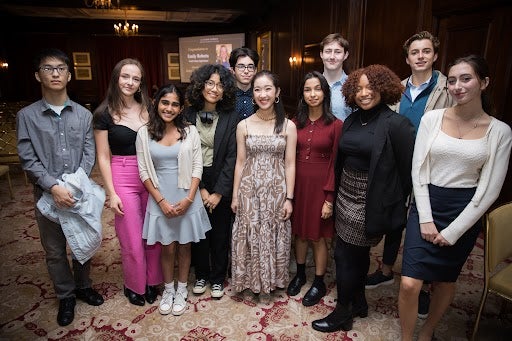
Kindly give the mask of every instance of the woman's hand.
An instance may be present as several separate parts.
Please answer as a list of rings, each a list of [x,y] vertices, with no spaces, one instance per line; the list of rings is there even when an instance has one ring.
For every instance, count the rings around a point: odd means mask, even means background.
[[[290,219],[291,215],[293,211],[293,206],[291,200],[286,199],[282,210],[282,219],[286,221],[286,220]]]
[[[333,213],[333,204],[326,201],[325,200],[322,207],[321,218],[323,219],[327,219],[331,217]]]
[[[109,205],[110,209],[112,209],[116,215],[124,216],[124,211],[122,202],[120,198],[117,194],[115,194],[115,193],[111,195],[109,199]]]
[[[217,207],[222,197],[223,196],[217,193],[212,193],[205,199],[207,200],[203,200],[203,205],[204,203],[205,207],[209,209],[211,214],[211,211]]]
[[[451,246],[451,244],[443,237],[441,233],[437,233],[439,234],[434,238],[433,243],[433,244],[441,246]]]
[[[174,205],[174,208],[177,216],[180,216],[185,214],[190,206],[191,206],[192,202],[186,198],[184,198]]]
[[[200,189],[200,195],[203,202],[204,205],[205,203],[205,202],[208,198],[210,195],[210,193],[204,188],[202,189]]]
[[[421,223],[420,225],[421,237],[425,240],[429,242],[433,242],[436,237],[437,237],[439,233],[434,223],[432,222],[429,222],[425,223]]]
[[[172,218],[178,216],[175,206],[164,199],[159,203],[158,204],[158,205],[164,214],[167,218]]]
[[[234,213],[236,214],[237,213],[238,205],[238,200],[235,196],[234,198],[233,196],[231,204],[231,208],[233,212]]]

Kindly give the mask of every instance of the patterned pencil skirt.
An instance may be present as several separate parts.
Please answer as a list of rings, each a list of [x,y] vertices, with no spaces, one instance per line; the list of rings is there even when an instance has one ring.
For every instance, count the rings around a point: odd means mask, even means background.
[[[336,231],[342,240],[348,243],[359,246],[376,246],[382,238],[382,235],[368,239],[366,235],[365,213],[366,201],[366,193],[368,182],[368,173],[347,168],[343,168],[336,200],[335,225]]]

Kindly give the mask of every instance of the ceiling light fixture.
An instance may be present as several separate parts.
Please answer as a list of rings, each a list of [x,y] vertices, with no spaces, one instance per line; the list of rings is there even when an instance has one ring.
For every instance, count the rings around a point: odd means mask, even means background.
[[[87,7],[91,7],[103,9],[110,9],[114,6],[112,6],[112,1],[110,0],[84,0],[84,2]]]
[[[118,24],[114,24],[114,28],[115,34],[119,36],[126,37],[138,35],[139,27],[138,25],[134,24],[130,25],[127,20],[127,14],[126,9],[124,10],[125,14],[125,19],[124,26],[120,21]]]

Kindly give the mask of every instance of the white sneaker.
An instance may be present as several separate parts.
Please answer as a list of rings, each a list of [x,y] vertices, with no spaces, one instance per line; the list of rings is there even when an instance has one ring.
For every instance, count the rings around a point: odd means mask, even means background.
[[[169,314],[172,311],[174,298],[175,296],[175,292],[176,291],[172,290],[165,289],[162,294],[162,296],[159,305],[159,310],[160,314],[165,315]]]
[[[184,289],[178,289],[176,293],[174,298],[174,302],[172,308],[172,314],[176,316],[182,315],[185,311],[187,307],[187,303],[186,301],[188,296],[188,292],[186,288]]]
[[[195,282],[193,289],[193,293],[198,295],[203,294],[206,290],[206,280],[204,279],[197,279]]]
[[[211,297],[213,298],[220,299],[224,294],[224,289],[222,284],[212,284],[211,287]]]

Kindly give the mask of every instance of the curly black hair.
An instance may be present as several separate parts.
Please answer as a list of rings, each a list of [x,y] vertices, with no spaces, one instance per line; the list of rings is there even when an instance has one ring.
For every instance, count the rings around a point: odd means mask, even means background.
[[[220,80],[223,86],[223,92],[222,99],[217,103],[216,108],[218,112],[229,112],[234,109],[236,85],[234,77],[230,71],[220,64],[204,64],[193,72],[190,78],[190,84],[186,92],[188,101],[191,107],[198,111],[203,109],[205,100],[202,92],[205,86],[205,82],[209,79],[211,75],[215,73],[219,74]]]
[[[385,65],[374,64],[357,70],[349,74],[348,78],[343,85],[342,90],[347,105],[354,109],[358,108],[355,99],[358,89],[359,80],[363,74],[367,76],[371,89],[374,91],[380,93],[381,99],[381,103],[392,105],[398,102],[401,98],[404,88],[399,77]]]

